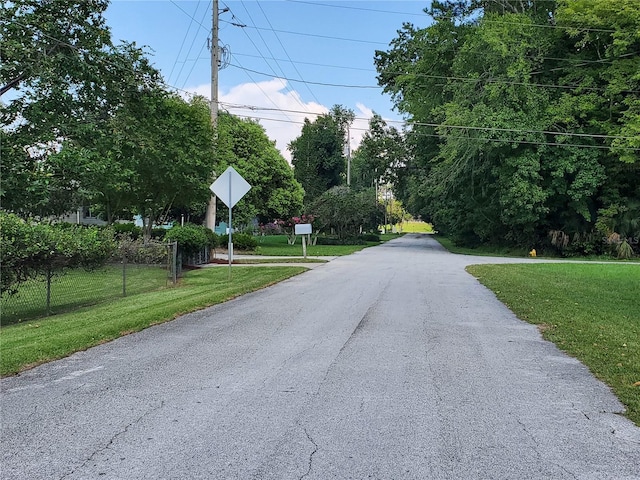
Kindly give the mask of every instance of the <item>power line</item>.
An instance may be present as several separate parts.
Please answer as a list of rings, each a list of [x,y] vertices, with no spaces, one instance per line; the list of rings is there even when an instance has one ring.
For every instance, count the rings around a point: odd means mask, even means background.
[[[273,57],[273,54],[268,44],[258,29],[258,34],[270,55]],[[252,41],[258,52],[262,57],[265,62],[271,69],[275,75],[275,70],[271,66],[255,43]],[[255,25],[255,23],[243,0],[241,0],[241,3],[246,12],[249,17],[250,21]],[[293,97],[299,105],[303,108],[305,108],[304,104],[301,101],[295,94]],[[284,78],[285,75],[284,71],[277,60],[275,62],[281,73]],[[287,85],[287,90],[293,94],[292,88]],[[247,32],[243,27],[243,32],[250,38]],[[277,73],[275,77],[278,77]],[[235,15],[233,15],[236,19]]]
[[[201,23],[204,19],[207,13],[207,8],[204,12],[201,21],[197,21],[194,17],[190,15],[179,6],[175,1],[171,0],[171,3],[177,7],[188,16],[191,20],[190,25],[194,21],[200,25],[203,25]],[[187,58],[193,47],[197,38],[197,33],[193,38],[190,45],[186,55]],[[175,79],[176,84],[178,82],[183,70],[186,62],[181,64],[181,66],[179,71]],[[183,84],[183,88],[188,80],[188,75]],[[203,49],[202,46],[198,55],[199,56]],[[190,75],[193,70],[193,65],[189,74]],[[195,61],[194,64],[195,67]]]
[[[574,90],[579,89],[589,91],[607,92],[607,88],[603,87],[591,87],[576,85],[567,85],[545,84],[526,82],[520,82],[509,80],[460,77],[441,75],[434,75],[418,73],[397,73],[391,72],[391,75],[399,76],[402,75],[436,79],[448,81],[458,81],[474,83],[479,83],[484,82],[488,84],[520,85],[519,86]],[[288,81],[322,86],[359,89],[371,89],[382,88],[378,85],[367,85],[339,84],[301,80],[287,77],[282,78]],[[265,76],[271,76],[271,74],[255,70],[249,69],[230,63],[229,65],[233,67],[249,71],[253,73]],[[640,93],[640,91],[634,90],[625,90],[619,93]]]
[[[634,140],[638,137],[632,136],[626,136],[567,132],[540,130],[518,129],[514,129],[495,127],[480,127],[474,126],[452,125],[441,123],[415,122],[410,122],[398,120],[384,120],[388,123],[396,123],[406,127],[423,126],[437,128],[445,128],[486,131],[492,131],[506,133],[519,133],[540,134],[570,137],[592,138],[618,140]],[[291,113],[306,114],[307,112],[280,108],[274,109],[263,107],[247,105],[224,103],[228,108],[247,109],[255,111],[279,111]],[[370,119],[363,117],[355,117],[355,120],[364,120],[368,121]]]
[[[281,33],[308,37],[321,38],[326,39],[362,43],[368,44],[383,45],[389,45],[384,42],[379,42],[359,39],[339,37],[325,35],[291,31],[285,30],[273,29],[262,27],[253,26],[245,25],[234,25],[234,23],[223,20],[221,21],[231,24],[235,26],[240,26],[246,28],[250,28],[263,31],[272,31],[277,33]]]
[[[210,32],[210,27],[206,26],[201,22],[203,21],[199,21],[187,12],[178,4],[174,1],[170,0],[172,4],[173,4],[186,15],[193,21],[198,24],[201,28],[208,32]],[[211,1],[210,4],[211,6]]]
[[[302,75],[299,71],[286,49],[279,36],[275,31],[261,4],[258,1],[257,4],[259,7],[273,32],[281,47],[288,59],[290,64],[291,64],[298,75],[299,78],[302,79]],[[321,103],[315,95],[311,89],[308,84],[304,84],[311,95],[316,101],[319,105]]]
[[[193,62],[191,68],[188,73],[182,85],[183,90],[196,66],[196,62]],[[206,43],[203,42],[199,51],[198,56],[200,55],[205,48],[206,44]],[[178,80],[179,76],[176,78],[176,82]],[[183,65],[183,67],[186,63],[186,61]],[[181,70],[182,72],[182,67]]]
[[[284,0],[289,2],[324,7],[346,9],[364,11],[385,14],[395,14],[411,16],[418,16],[422,17],[431,15],[425,13],[421,14],[406,12],[393,11],[341,5],[339,3],[331,4],[299,0]],[[532,23],[524,25],[526,26],[541,28],[554,28],[568,30],[578,30],[588,32],[611,33],[615,33],[616,30],[584,27],[578,25],[568,26],[553,24],[536,24]],[[489,20],[484,17],[479,17],[486,23],[523,26],[521,23],[496,20]],[[451,20],[457,20],[461,17],[445,17]]]
[[[376,9],[360,7],[349,6],[338,4],[329,4],[298,0],[284,0],[292,3],[305,4],[317,6],[346,9],[352,10],[373,12],[377,13],[390,14],[406,15],[424,17],[428,14],[424,13],[420,14],[416,13],[405,12],[385,10]]]
[[[170,72],[168,76],[168,80],[170,81],[175,68],[177,64],[183,49],[186,40],[193,24],[194,18],[192,15],[190,15],[191,21],[190,21],[182,41]],[[193,15],[195,15],[199,9],[200,3],[197,3]],[[170,1],[181,10],[183,9],[178,5],[172,0]]]
[[[347,84],[337,84],[320,82],[300,80],[287,77],[282,77],[283,80],[300,83],[307,83],[313,85],[327,86],[334,87],[351,88],[370,89],[374,89],[381,88],[378,86],[349,85]],[[237,68],[253,73],[265,76],[271,76],[271,74],[250,69],[237,65],[230,63],[229,65],[233,67]]]
[[[558,142],[542,141],[533,141],[503,138],[473,137],[457,135],[451,135],[431,134],[424,132],[415,132],[418,136],[430,137],[442,139],[463,139],[467,140],[499,143],[518,144],[545,146],[554,146],[568,148],[581,148],[605,150],[611,150],[610,146],[603,145],[583,144],[574,144]],[[256,120],[303,125],[304,121],[278,119],[274,118],[249,115],[244,115],[236,113],[235,115],[239,117],[252,120]],[[635,152],[640,152],[640,148],[626,147],[618,147],[618,149]],[[368,129],[351,126],[349,129],[359,131],[368,131]]]

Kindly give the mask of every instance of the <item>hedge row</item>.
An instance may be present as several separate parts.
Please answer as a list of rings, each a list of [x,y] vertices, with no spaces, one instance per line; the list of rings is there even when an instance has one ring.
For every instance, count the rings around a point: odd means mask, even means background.
[[[113,230],[96,227],[85,227],[69,224],[50,225],[25,221],[16,215],[0,212],[0,256],[1,260],[0,277],[0,287],[2,292],[13,293],[19,284],[29,279],[43,274],[49,277],[70,268],[94,268],[102,265],[112,255],[116,248]]]

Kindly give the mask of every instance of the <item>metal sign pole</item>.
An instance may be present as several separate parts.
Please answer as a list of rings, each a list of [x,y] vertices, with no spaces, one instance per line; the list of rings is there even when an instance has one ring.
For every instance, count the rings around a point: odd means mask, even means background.
[[[249,191],[251,187],[233,167],[229,166],[209,187],[212,192],[229,208],[228,239],[229,280],[231,280],[231,269],[233,258],[233,242],[232,209],[235,204]],[[237,198],[233,197],[234,192]]]
[[[232,276],[232,259],[233,253],[232,230],[232,207],[230,204],[229,209],[229,224],[228,247],[228,262],[229,268],[228,275],[228,279],[231,280]],[[229,175],[229,199],[232,199],[232,179]]]

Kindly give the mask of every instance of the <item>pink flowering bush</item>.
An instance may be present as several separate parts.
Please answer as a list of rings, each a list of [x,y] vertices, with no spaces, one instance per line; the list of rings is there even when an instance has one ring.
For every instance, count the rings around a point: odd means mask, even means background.
[[[275,222],[281,229],[283,233],[287,235],[288,243],[290,245],[294,245],[296,237],[295,232],[295,225],[300,224],[305,224],[309,223],[313,225],[315,218],[313,215],[303,215],[299,217],[292,217],[285,220],[279,219]]]
[[[259,231],[261,236],[270,235],[279,235],[283,233],[282,226],[276,222],[271,222],[264,224],[259,224]]]

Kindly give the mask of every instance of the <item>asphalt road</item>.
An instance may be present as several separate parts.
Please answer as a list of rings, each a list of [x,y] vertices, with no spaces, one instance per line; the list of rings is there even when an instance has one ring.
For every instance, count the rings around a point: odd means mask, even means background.
[[[269,288],[86,351],[2,381],[1,479],[594,479],[640,479],[640,430],[619,414],[623,408],[605,385],[594,379],[585,367],[541,339],[535,327],[520,321],[487,290],[463,270],[466,264],[506,261],[448,254],[427,236],[412,235],[336,260]]]

